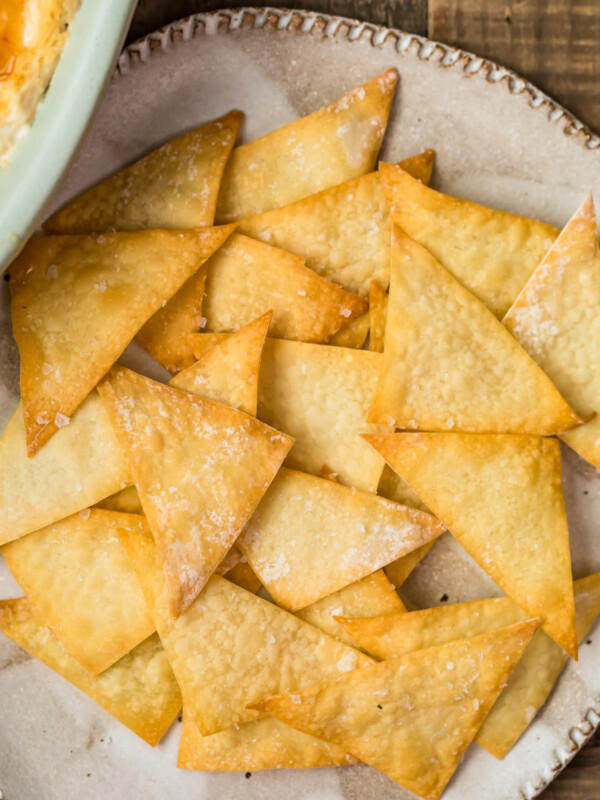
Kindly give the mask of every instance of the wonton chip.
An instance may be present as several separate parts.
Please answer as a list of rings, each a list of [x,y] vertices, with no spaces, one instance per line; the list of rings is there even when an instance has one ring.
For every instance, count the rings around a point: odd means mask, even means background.
[[[94,391],[85,400],[73,416],[69,425],[63,428],[32,458],[27,457],[25,434],[22,409],[19,405],[8,422],[0,440],[0,545],[37,530],[74,513],[83,510],[132,483],[130,470],[98,393]]]
[[[560,445],[556,439],[519,435],[474,435],[454,433],[413,433],[365,437],[396,471],[411,485],[467,551],[507,595],[529,614],[544,617],[544,630],[573,657],[577,658],[569,536],[561,483]]]
[[[207,332],[233,332],[269,310],[273,311],[270,333],[275,337],[302,341],[325,342],[356,317],[364,314],[369,306],[365,299],[350,293],[318,276],[296,256],[240,234],[233,234],[209,261],[207,267],[206,292],[202,308]]]
[[[356,643],[333,617],[370,617],[388,614],[396,614],[407,611],[382,569],[371,574],[296,612],[297,616],[350,646],[359,647]]]
[[[566,226],[503,320],[504,325],[551,379],[568,402],[584,417],[597,413],[587,424],[561,435],[562,440],[596,467],[600,468],[600,319],[600,257],[596,216],[592,196],[590,195]]]
[[[303,608],[368,575],[392,561],[440,535],[444,529],[443,525],[431,515],[392,502],[371,493],[358,491],[299,471],[281,468],[238,541],[239,548],[246,555],[253,570],[278,604],[292,611]]]
[[[395,227],[392,245],[391,278],[382,372],[368,420],[372,422],[392,424],[402,428],[467,431],[478,433],[525,433],[549,435],[564,431],[581,422],[548,378],[488,309],[463,287],[426,250]]]
[[[421,562],[435,543],[435,540],[420,547],[385,566],[384,571],[386,576],[394,587],[397,589],[403,585],[417,565]]]
[[[230,222],[289,204],[324,189],[357,177],[373,170],[384,134],[398,76],[393,68],[370,81],[348,92],[332,104],[248,143],[234,149],[225,169],[218,197],[216,217],[220,222]]]
[[[377,173],[370,174],[325,190],[291,205],[242,220],[238,227],[238,231],[295,254],[306,261],[306,265],[325,278],[339,284],[349,291],[368,296],[370,280],[375,279],[386,288],[389,282],[389,255],[391,224],[385,194]],[[401,163],[404,169],[426,183],[429,179],[433,162],[433,151],[427,152]]]
[[[370,320],[369,312],[368,313],[356,318],[350,323],[339,331],[329,340],[328,344],[333,346],[344,347],[355,349],[362,349],[369,332]]]
[[[222,235],[218,229],[184,231],[152,230],[134,233],[116,233],[97,236],[33,237],[11,267],[12,323],[21,358],[20,381],[28,452],[31,456],[60,428],[68,424],[72,414],[117,359],[138,330],[180,287],[199,268]]]
[[[132,514],[142,514],[143,512],[140,500],[135,486],[130,486],[108,497],[96,504],[96,507],[104,509]]]
[[[538,265],[559,233],[559,229],[532,219],[488,208],[469,201],[442,194],[427,187],[396,165],[380,163],[379,169],[393,221],[412,238],[426,248],[464,286],[468,289],[498,317],[502,318]]]
[[[121,535],[139,578],[158,631],[183,694],[185,705],[203,736],[256,719],[261,715],[246,708],[248,702],[272,691],[288,691],[313,680],[328,677],[372,663],[370,658],[330,637],[271,603],[250,593],[221,577],[213,575],[200,595],[182,615],[175,619],[170,615],[167,588],[156,547],[150,538],[136,532],[125,531]]]
[[[0,631],[33,656],[41,661],[99,704],[110,714],[149,744],[154,747],[167,731],[181,708],[181,694],[158,636],[154,634],[100,675],[93,676],[70,655],[37,615],[27,597],[14,600],[0,601]]]
[[[369,349],[373,351],[382,353],[384,350],[384,342],[387,314],[388,295],[379,285],[374,279],[370,284],[370,296],[369,308],[370,320],[369,343]]]
[[[219,119],[187,133],[169,142],[86,192],[49,218],[43,226],[46,233],[102,233],[110,230],[129,231],[151,228],[191,228],[213,224],[218,192],[225,164],[234,145],[244,115],[238,111],[232,111]]]
[[[93,509],[72,516],[4,546],[2,553],[10,570],[44,622],[72,655],[93,675],[102,672],[151,635],[155,629],[134,571],[117,534],[117,527],[141,530],[145,521],[139,516],[97,509]]]
[[[256,595],[260,589],[262,584],[251,568],[244,556],[242,556],[242,560],[226,573],[227,580],[232,582],[250,592]]]
[[[334,744],[329,743],[303,733],[271,717],[266,717],[204,737],[200,733],[191,715],[184,710],[177,764],[178,768],[184,769],[210,771],[256,771],[268,769],[291,768],[295,769],[345,765],[358,763],[356,759]]]
[[[488,634],[410,653],[286,694],[281,694],[250,705],[304,732],[339,745],[364,762],[379,769],[400,785],[427,800],[438,799],[537,628],[540,620],[530,620]]]
[[[160,552],[168,582],[172,614],[176,616],[184,611],[198,594],[236,539],[268,487],[292,444],[289,437],[230,407],[160,384],[121,367],[115,367],[98,387],[129,462],[145,514]]]

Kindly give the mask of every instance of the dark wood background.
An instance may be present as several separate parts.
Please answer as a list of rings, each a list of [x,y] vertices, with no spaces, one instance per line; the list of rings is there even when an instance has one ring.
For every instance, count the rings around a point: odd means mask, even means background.
[[[282,3],[285,7],[318,11],[352,17],[416,33],[457,46],[497,61],[529,79],[573,112],[590,127],[600,133],[600,0],[290,0]],[[593,739],[542,795],[543,800],[600,800],[600,732]],[[140,0],[127,39],[132,41],[170,22],[197,12],[242,5],[234,0],[223,2],[216,0]]]

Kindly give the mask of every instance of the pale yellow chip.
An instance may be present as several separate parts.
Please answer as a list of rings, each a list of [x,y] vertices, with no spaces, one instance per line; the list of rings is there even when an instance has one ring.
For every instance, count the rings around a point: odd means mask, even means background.
[[[346,326],[340,330],[329,340],[328,344],[335,346],[356,349],[362,349],[369,332],[370,321],[369,312],[354,319]]]
[[[472,202],[442,194],[427,187],[396,165],[380,163],[379,170],[393,221],[410,236],[426,248],[462,284],[486,304],[497,317],[502,318],[542,259],[559,233],[559,229],[532,219],[487,208]]]
[[[373,446],[412,487],[499,587],[530,615],[544,617],[544,630],[573,657],[577,658],[569,536],[561,483],[560,445],[556,439],[518,435],[479,435],[440,433],[416,433],[366,437]]]
[[[193,365],[179,374],[169,382],[170,386],[203,396],[238,409],[252,416],[256,416],[258,399],[259,369],[264,345],[272,315],[268,312],[211,348]],[[190,337],[190,348],[194,349],[196,337]]]
[[[248,143],[234,149],[225,169],[218,199],[216,217],[220,222],[230,222],[289,204],[329,187],[357,177],[373,170],[384,134],[398,76],[393,68],[372,80],[348,92],[332,104]]]
[[[374,279],[370,284],[369,307],[370,322],[369,337],[369,349],[373,351],[382,353],[384,350],[384,341],[387,315],[388,295]]]
[[[142,514],[143,512],[140,500],[135,486],[130,486],[108,497],[96,504],[96,507],[104,509],[132,514]]]
[[[233,332],[270,310],[274,311],[269,334],[275,337],[302,341],[325,342],[355,318],[364,314],[368,307],[367,301],[318,276],[296,256],[253,239],[236,233],[208,260],[206,286],[202,312],[206,332]]]
[[[485,635],[413,652],[286,694],[281,694],[251,705],[304,732],[339,745],[364,762],[379,769],[403,787],[428,800],[437,800],[459,763],[539,624],[539,620],[530,620]]]
[[[200,595],[182,615],[174,620],[170,614],[167,587],[156,547],[150,538],[136,532],[122,532],[122,540],[133,562],[160,636],[182,692],[184,702],[200,731],[205,736],[258,718],[261,714],[246,708],[247,703],[274,691],[288,691],[308,682],[328,677],[372,663],[370,658],[330,637],[271,603],[248,592],[220,576],[213,575]]]
[[[356,642],[333,617],[371,617],[388,614],[396,614],[407,611],[382,569],[377,571],[296,612],[297,616],[350,646],[359,647]]]
[[[283,208],[278,208],[240,221],[238,228],[240,232],[274,245],[305,259],[306,265],[323,277],[363,296],[368,296],[370,281],[374,279],[386,289],[389,282],[389,255],[391,224],[385,194],[377,173],[372,173],[327,189]],[[433,163],[433,151],[427,152],[401,163],[402,167],[417,178],[428,181]]]
[[[181,614],[193,601],[232,545],[260,501],[292,444],[291,438],[232,408],[158,383],[121,367],[114,367],[99,388],[118,437],[127,456],[144,511],[158,547],[168,581],[172,615]]]
[[[21,358],[20,381],[28,451],[31,456],[60,428],[68,424],[72,414],[117,359],[140,328],[180,287],[200,266],[215,248],[215,239],[220,240],[221,231],[211,228],[204,230],[176,231],[152,230],[134,233],[116,233],[94,236],[33,237],[11,267],[12,323]]]
[[[382,432],[390,428],[368,426],[365,419],[374,394],[381,366],[381,355],[365,351],[267,339],[260,369],[258,417],[268,424],[293,436],[296,440],[286,462],[288,466],[318,475],[325,463],[341,483],[366,491],[376,492],[384,461],[367,447],[359,434],[369,431]]]
[[[205,291],[207,265],[202,265],[183,285],[171,299],[150,318],[136,335],[136,339],[154,359],[164,366],[172,374],[176,374],[183,369],[192,365],[195,359],[187,338],[189,334],[200,331],[203,322],[202,311],[202,304]],[[214,229],[211,252],[206,251],[206,259],[219,248],[234,230],[234,226],[222,226]]]
[[[0,631],[94,700],[110,714],[149,744],[154,747],[167,731],[181,708],[182,703],[180,691],[158,636],[154,634],[100,675],[93,676],[71,656],[38,616],[27,598],[0,601]]]
[[[226,573],[227,580],[232,582],[249,592],[256,594],[261,589],[262,585],[261,581],[255,574],[243,556],[241,561]]]
[[[117,527],[143,530],[143,517],[98,509],[88,509],[4,546],[1,551],[11,572],[23,591],[34,605],[39,616],[74,658],[94,675],[104,671],[148,637],[155,629],[134,571],[117,534]]]
[[[562,232],[503,320],[504,325],[551,379],[568,402],[584,417],[596,414],[587,424],[561,435],[562,440],[596,467],[600,468],[600,259],[596,216],[592,197],[590,194]]]
[[[395,226],[392,244],[391,277],[382,372],[368,419],[372,422],[392,424],[407,429],[468,431],[478,433],[525,433],[549,435],[565,431],[582,422],[547,377],[489,310],[461,285],[421,246],[403,234]]]
[[[33,458],[28,458],[22,409],[19,405],[9,420],[0,440],[0,545],[37,530],[65,517],[89,507],[130,484],[132,480],[130,470],[98,393],[93,391],[74,414],[69,425],[62,428]]]
[[[303,608],[368,575],[405,554],[441,535],[445,527],[431,515],[392,502],[371,493],[363,492],[299,471],[281,468],[237,543],[256,574],[278,604],[292,612]]]
[[[187,133],[171,141],[89,190],[48,219],[43,225],[45,233],[101,233],[112,230],[129,231],[151,228],[189,228],[213,224],[219,187],[225,165],[234,144],[244,115],[238,111],[232,111],[219,119]]]
[[[203,738],[191,715],[184,710],[177,765],[181,769],[209,771],[253,771],[284,768],[301,769],[331,766],[339,766],[358,763],[356,759],[334,744],[329,743],[303,733],[268,716]]]

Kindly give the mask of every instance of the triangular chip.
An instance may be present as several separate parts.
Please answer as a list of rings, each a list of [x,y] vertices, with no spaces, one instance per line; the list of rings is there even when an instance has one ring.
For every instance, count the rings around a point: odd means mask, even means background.
[[[240,234],[233,234],[208,262],[205,294],[202,311],[206,332],[233,332],[270,310],[274,311],[270,331],[274,337],[304,341],[325,342],[356,317],[363,315],[367,310],[368,304],[365,299],[345,291],[338,286],[318,276],[296,256]]]
[[[355,758],[336,745],[321,740],[303,733],[270,717],[266,717],[207,736],[201,735],[191,715],[184,710],[177,765],[181,769],[209,771],[253,771],[284,768],[301,769],[330,766],[339,766],[358,763]]]
[[[559,229],[532,219],[501,211],[490,209],[472,202],[442,194],[427,187],[396,165],[381,163],[379,169],[393,221],[411,237],[425,247],[430,253],[499,318],[503,317],[559,233]]]
[[[151,228],[190,228],[213,224],[218,192],[225,164],[234,145],[244,115],[238,111],[232,111],[219,119],[176,138],[83,194],[47,220],[44,226],[45,233],[102,233],[110,230],[129,231]]]
[[[256,595],[262,586],[261,582],[252,570],[244,556],[243,555],[242,560],[226,573],[227,580],[228,580],[243,588],[247,591]]]
[[[369,312],[354,319],[346,326],[337,332],[328,342],[329,345],[358,349],[362,348],[369,332],[370,321]]]
[[[564,441],[590,463],[600,469],[600,309],[600,257],[596,216],[592,196],[590,195],[566,226],[505,317],[503,323],[522,346],[551,379],[565,398],[581,416],[588,417],[596,411],[594,418],[585,425],[560,435]]]
[[[393,586],[397,589],[402,586],[417,566],[424,558],[435,543],[436,540],[427,543],[385,566],[384,573]]]
[[[136,339],[148,352],[154,358],[173,375],[193,364],[195,359],[187,338],[188,334],[200,331],[203,322],[202,311],[202,304],[205,288],[207,266],[203,265],[186,282],[169,301],[150,318],[136,335]],[[219,248],[234,230],[234,226],[222,226],[214,229],[210,253],[206,251],[206,259]]]
[[[181,708],[181,694],[158,636],[154,634],[100,675],[93,676],[71,656],[38,616],[27,597],[14,600],[0,601],[0,631],[90,697],[110,714],[152,746],[156,745],[167,731]]]
[[[39,615],[72,656],[93,675],[102,672],[151,635],[155,629],[134,571],[117,534],[117,527],[143,530],[143,517],[98,509],[93,509],[72,516],[4,546],[2,553],[11,572],[36,609]]]
[[[372,80],[348,92],[332,104],[248,143],[234,149],[226,167],[219,193],[216,216],[221,222],[229,222],[280,207],[373,170],[384,134],[398,76],[393,68]]]
[[[370,284],[369,307],[370,322],[369,339],[369,349],[373,351],[382,353],[384,350],[384,342],[387,314],[388,295],[374,279]]]
[[[64,427],[33,458],[28,458],[22,409],[20,404],[10,418],[0,439],[0,545],[37,530],[65,517],[89,507],[130,484],[132,480],[130,470],[98,393],[93,391],[74,414],[69,425]]]
[[[153,230],[134,233],[117,233],[95,236],[33,237],[11,267],[12,323],[21,358],[21,392],[29,456],[33,455],[59,428],[68,424],[73,413],[119,356],[139,329],[180,287],[202,264],[221,239],[221,231],[211,228],[204,230],[178,231]]]
[[[372,663],[371,659],[339,642],[269,602],[250,593],[221,577],[213,575],[196,601],[176,620],[170,615],[167,589],[156,547],[150,538],[129,530],[122,534],[122,540],[133,562],[160,636],[181,689],[185,704],[203,736],[256,719],[261,715],[246,708],[247,703],[273,691],[288,691],[313,680],[328,677]]]
[[[296,612],[298,617],[351,646],[358,647],[357,643],[333,617],[371,617],[389,614],[396,614],[407,611],[382,569],[377,571]]]
[[[370,422],[393,424],[397,427],[430,430],[452,430],[482,433],[526,433],[549,435],[565,431],[581,422],[548,378],[495,317],[421,246],[394,227],[392,246],[391,277],[382,372],[369,417]]]
[[[268,312],[211,348],[198,362],[178,375],[169,382],[170,386],[204,396],[242,411],[254,417],[257,412],[259,370],[263,348],[272,314]],[[192,347],[195,338],[191,338]]]
[[[568,529],[561,483],[560,445],[555,439],[518,435],[418,434],[366,436],[373,446],[400,475],[412,486],[468,552],[508,596],[529,614],[544,617],[544,630],[573,657],[577,657]]]
[[[117,511],[130,514],[142,514],[143,512],[137,491],[136,486],[130,486],[108,497],[96,504],[96,507],[108,510]]]
[[[531,620],[484,635],[418,651],[333,678],[288,694],[281,694],[251,705],[305,732],[339,745],[366,763],[377,768],[408,790],[427,800],[437,800],[459,763],[539,624],[539,620]]]
[[[445,527],[431,515],[392,502],[371,493],[359,491],[303,472],[281,468],[237,543],[240,549],[246,556],[253,570],[279,605],[292,611],[303,608],[360,579],[440,535]]]
[[[160,552],[168,582],[172,614],[181,614],[195,598],[234,542],[265,492],[292,444],[292,440],[243,413],[205,398],[195,396],[155,382],[123,368],[114,367],[99,388],[118,437],[127,456],[142,505]]]
[[[323,277],[340,285],[349,290],[367,297],[371,280],[376,280],[386,289],[389,282],[389,253],[391,225],[385,194],[377,173],[370,173],[357,179],[332,187],[293,204],[242,220],[238,227],[238,231],[295,254],[306,261],[306,265]],[[428,151],[420,156],[401,162],[401,166],[416,177],[428,182],[433,162],[433,151]]]

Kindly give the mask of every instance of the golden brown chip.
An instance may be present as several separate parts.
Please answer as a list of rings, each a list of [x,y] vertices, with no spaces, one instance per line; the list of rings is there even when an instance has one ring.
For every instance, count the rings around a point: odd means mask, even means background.
[[[257,594],[260,589],[262,584],[251,568],[244,556],[242,556],[242,560],[226,573],[227,579],[237,585],[249,592]]]
[[[273,691],[293,689],[303,684],[372,663],[371,659],[339,642],[267,601],[257,597],[223,578],[213,575],[200,595],[184,613],[174,620],[170,614],[167,587],[156,547],[150,538],[136,532],[126,531],[120,536],[133,562],[160,636],[183,694],[184,703],[204,736],[259,718],[260,714],[245,707],[248,702]]]
[[[47,220],[43,227],[46,233],[102,233],[110,230],[129,231],[151,228],[190,228],[213,224],[219,187],[226,162],[234,145],[244,115],[238,111],[232,111],[219,119],[178,137],[86,192]]]
[[[394,424],[400,428],[432,430],[451,430],[481,433],[526,433],[549,435],[565,431],[582,422],[548,378],[486,307],[461,285],[426,250],[395,227],[392,245],[391,278],[382,372],[368,420],[372,422]]]
[[[281,468],[237,542],[240,549],[247,557],[253,570],[278,604],[292,612],[303,608],[364,577],[441,534],[445,527],[431,515],[392,502],[371,493],[363,492],[298,471]]]
[[[31,456],[60,428],[68,425],[72,414],[117,359],[138,330],[180,287],[200,267],[222,236],[218,229],[178,231],[151,230],[134,233],[115,233],[96,236],[60,236],[32,238],[11,268],[12,323],[21,358],[21,390],[28,452]]]
[[[226,166],[218,198],[216,217],[220,222],[230,222],[288,204],[373,170],[385,130],[398,76],[393,68],[370,81],[348,92],[334,103],[251,142],[235,148]]]
[[[96,508],[100,508],[132,514],[142,514],[143,512],[140,500],[135,486],[130,486],[108,497],[96,504]]]
[[[242,555],[235,543],[229,550],[215,571],[218,575],[224,575],[230,572],[240,562]]]
[[[561,481],[560,447],[557,440],[523,435],[486,435],[418,433],[365,437],[396,471],[405,479],[498,586],[529,614],[544,617],[544,630],[573,657],[577,658],[569,537]]]
[[[328,344],[335,346],[356,349],[362,349],[369,331],[370,321],[369,312],[354,319],[346,326],[340,330],[329,340]]]
[[[423,246],[462,284],[486,304],[497,317],[502,318],[542,259],[559,232],[557,228],[528,218],[487,208],[472,202],[442,194],[427,187],[396,165],[380,163],[379,169],[393,221],[412,238]]]
[[[156,745],[167,731],[182,706],[181,694],[158,636],[154,634],[100,675],[94,677],[70,655],[37,615],[27,597],[14,600],[0,601],[0,631],[90,697],[110,714],[152,746]]]
[[[370,320],[369,339],[369,349],[373,351],[383,353],[387,313],[388,295],[374,279],[370,284],[369,309]]]
[[[380,770],[402,786],[427,800],[437,800],[459,763],[539,624],[539,620],[530,620],[488,634],[417,651],[348,673],[287,694],[282,694],[249,704],[304,732],[339,745],[361,760]]]
[[[417,565],[421,562],[435,543],[435,540],[418,548],[385,566],[384,571],[391,584],[397,589],[403,585]]]
[[[167,578],[173,616],[181,614],[198,594],[236,539],[268,487],[292,444],[291,438],[230,407],[160,384],[121,367],[114,367],[99,388],[117,435],[127,456],[144,511],[158,547]]]

